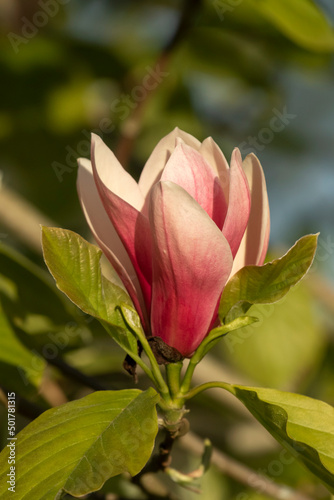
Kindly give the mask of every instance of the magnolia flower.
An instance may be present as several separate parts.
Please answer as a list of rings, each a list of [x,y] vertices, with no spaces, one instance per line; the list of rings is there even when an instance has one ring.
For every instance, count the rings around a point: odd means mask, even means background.
[[[233,151],[230,166],[212,137],[201,142],[177,128],[158,143],[144,167],[138,183],[124,170],[114,155],[98,136],[92,134],[91,160],[79,159],[78,193],[85,216],[96,241],[121,278],[139,314],[146,334],[158,337],[186,357],[191,355],[218,320],[217,312],[221,294],[228,279],[241,268],[249,264],[263,265],[268,245],[270,220],[265,178],[259,160],[251,153],[243,162],[238,148]]]

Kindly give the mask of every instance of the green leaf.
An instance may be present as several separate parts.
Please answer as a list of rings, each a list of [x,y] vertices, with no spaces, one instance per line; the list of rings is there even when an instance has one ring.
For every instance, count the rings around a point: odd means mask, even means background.
[[[326,52],[334,50],[334,32],[324,14],[315,4],[312,0],[248,0],[253,8],[273,24],[276,28],[293,41],[304,48],[319,52],[324,51]]]
[[[219,317],[225,324],[236,318],[245,314],[253,304],[264,304],[273,303],[284,297],[291,287],[298,283],[307,272],[313,261],[316,249],[318,235],[309,235],[301,238],[295,244],[284,256],[262,266],[247,266],[239,270],[228,282],[224,290],[221,300],[219,310]]]
[[[96,392],[78,400],[47,411],[30,424],[18,434],[15,442],[16,454],[16,495],[7,490],[7,483],[9,447],[5,448],[0,455],[0,495],[2,499],[22,500],[28,498],[37,498],[45,500],[53,500],[60,497],[63,490],[76,497],[81,496],[100,489],[108,478],[127,471],[133,476],[141,470],[151,456],[158,427],[155,406],[160,396],[151,388],[144,392],[137,390],[110,391]]]
[[[52,228],[42,227],[42,242],[45,261],[56,282],[58,288],[63,292],[83,311],[100,320],[115,341],[128,352],[137,354],[137,341],[132,333],[128,331],[121,314],[115,307],[122,303],[132,305],[131,299],[124,289],[108,280],[102,275],[100,263],[102,252],[95,246],[89,243],[77,234],[71,231],[58,228]]]
[[[10,325],[0,303],[0,362],[19,368],[22,378],[25,383],[29,382],[38,387],[41,381],[46,364],[43,358],[32,352],[23,345],[16,336]]]
[[[274,438],[284,446],[326,485],[330,491],[334,493],[334,408],[324,402],[301,395],[271,389],[247,387],[236,385],[223,384],[225,388],[239,399],[262,425],[270,432]]]

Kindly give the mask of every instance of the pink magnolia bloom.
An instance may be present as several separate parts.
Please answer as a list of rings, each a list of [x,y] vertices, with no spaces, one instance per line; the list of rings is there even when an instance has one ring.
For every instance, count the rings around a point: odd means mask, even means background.
[[[270,224],[268,200],[264,175],[258,159],[252,153],[243,162],[238,148],[233,151],[230,167],[219,147],[210,137],[201,143],[192,136],[176,128],[158,143],[147,162],[138,183],[124,170],[114,155],[98,136],[92,135],[91,160],[79,159],[78,188],[79,196],[85,216],[96,241],[118,273],[130,295],[139,314],[146,334],[156,336],[185,356],[190,356],[217,322],[218,305],[224,287],[230,276],[246,265],[263,265],[268,245]]]

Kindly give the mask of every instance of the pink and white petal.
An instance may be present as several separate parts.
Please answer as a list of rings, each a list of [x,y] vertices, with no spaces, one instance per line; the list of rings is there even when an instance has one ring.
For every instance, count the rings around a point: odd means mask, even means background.
[[[145,198],[153,185],[160,180],[161,174],[165,166],[176,146],[177,140],[179,138],[186,144],[198,150],[201,144],[198,140],[191,135],[183,131],[176,127],[173,131],[160,140],[156,147],[154,149],[146,163],[139,179],[139,186]]]
[[[138,277],[143,294],[147,310],[150,310],[152,268],[151,255],[151,241],[149,223],[148,218],[139,211],[136,206],[141,208],[144,200],[136,183],[123,169],[114,156],[113,164],[107,163],[107,157],[111,152],[102,142],[92,141],[92,166],[94,178],[99,194],[105,210],[123,244],[130,258]],[[135,203],[136,204],[126,201],[132,199],[116,179],[115,181],[110,173],[111,169],[115,177],[119,176],[129,188],[133,190]],[[111,189],[115,188],[115,192]]]
[[[152,335],[160,337],[169,345],[175,348],[185,356],[190,356],[207,334],[215,313],[217,303],[231,271],[233,262],[229,245],[217,226],[195,200],[181,187],[171,182],[160,182],[152,189],[149,215],[153,242],[153,276],[151,317]]]
[[[229,165],[224,155],[221,150],[212,137],[207,137],[202,143],[199,152],[213,169],[218,176],[222,187],[224,192],[225,198],[228,204],[229,194],[229,184],[230,178]]]
[[[78,159],[79,164],[77,182],[77,188],[80,202],[86,219],[92,233],[96,241],[118,274],[127,290],[140,316],[147,332],[149,323],[147,316],[146,308],[138,278],[130,259],[115,229],[105,211],[94,181],[91,162],[86,159]]]
[[[227,205],[221,185],[218,177],[210,166],[198,151],[183,143],[179,143],[172,154],[165,167],[161,177],[161,181],[170,181],[184,188],[201,206],[220,229],[222,229],[227,211]]]
[[[254,154],[249,154],[243,162],[243,168],[248,180],[251,196],[251,210],[248,225],[240,246],[235,259],[232,272],[234,274],[241,268],[247,265],[262,265],[265,259],[268,247],[270,230],[270,217],[268,197],[265,178],[262,167],[258,159]]]
[[[106,213],[115,229],[127,252],[138,277],[143,294],[147,310],[150,311],[151,295],[152,270],[151,253],[151,239],[148,219],[144,215],[122,199],[110,191],[102,188],[98,189]]]
[[[229,200],[227,213],[223,229],[223,233],[230,245],[233,257],[234,258],[238,250],[247,226],[251,207],[250,193],[246,176],[242,168],[242,160],[240,152],[236,147],[232,154],[230,172]]]
[[[137,183],[128,172],[125,171],[113,153],[98,135],[92,133],[91,152],[92,161],[95,166],[99,181],[101,183],[109,190],[128,203],[139,211],[141,210],[144,204],[144,198]]]

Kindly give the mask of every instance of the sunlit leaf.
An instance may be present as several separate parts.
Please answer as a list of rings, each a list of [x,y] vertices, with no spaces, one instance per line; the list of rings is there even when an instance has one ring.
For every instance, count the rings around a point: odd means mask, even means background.
[[[261,424],[284,446],[323,482],[334,493],[334,408],[324,402],[301,395],[264,388],[257,388],[226,384],[226,389],[235,395],[248,409]]]
[[[59,498],[63,490],[76,497],[95,491],[101,488],[106,480],[123,472],[128,472],[132,475],[137,474],[143,467],[151,455],[158,428],[155,406],[158,399],[157,393],[151,388],[146,391],[132,390],[95,392],[83,398],[46,411],[18,434],[15,443],[16,451],[16,490],[15,495],[7,489],[7,482],[9,447],[5,448],[0,455],[0,498],[18,500],[38,498],[49,500]]]
[[[128,331],[120,313],[115,307],[121,303],[132,304],[131,299],[123,288],[109,281],[102,275],[100,263],[102,252],[95,246],[89,243],[80,236],[74,232],[58,228],[50,228],[44,227],[42,231],[42,242],[45,261],[59,288],[63,292],[81,309],[86,313],[100,320],[117,343],[129,351],[137,354],[137,342],[133,334]]]

